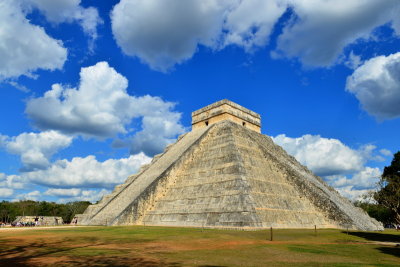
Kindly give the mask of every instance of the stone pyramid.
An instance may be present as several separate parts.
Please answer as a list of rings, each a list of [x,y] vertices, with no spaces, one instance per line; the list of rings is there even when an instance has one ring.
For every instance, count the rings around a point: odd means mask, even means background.
[[[192,113],[192,131],[178,138],[177,142],[167,147],[163,153],[154,157],[151,164],[142,167],[138,173],[129,177],[124,184],[116,186],[112,193],[104,197],[99,203],[89,206],[81,218],[80,225],[136,225],[185,226],[223,228],[244,228],[253,229],[270,227],[287,228],[313,228],[316,224],[317,228],[346,228],[364,230],[374,230],[383,229],[381,224],[367,215],[364,211],[354,206],[345,198],[289,155],[269,137],[260,133],[261,128],[260,115],[228,100],[222,100]]]

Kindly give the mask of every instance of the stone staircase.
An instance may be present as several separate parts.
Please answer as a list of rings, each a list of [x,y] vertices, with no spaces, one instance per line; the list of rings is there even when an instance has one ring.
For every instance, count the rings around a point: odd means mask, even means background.
[[[88,225],[112,225],[114,221],[133,201],[139,197],[148,186],[152,183],[166,170],[180,158],[182,154],[196,142],[209,128],[204,128],[190,132],[179,138],[177,143],[168,146],[162,154],[157,155],[153,158],[152,163],[146,166],[142,167],[138,174],[129,177],[125,183],[119,186],[117,186],[111,194],[105,196],[98,204],[92,205],[85,211],[81,224]]]

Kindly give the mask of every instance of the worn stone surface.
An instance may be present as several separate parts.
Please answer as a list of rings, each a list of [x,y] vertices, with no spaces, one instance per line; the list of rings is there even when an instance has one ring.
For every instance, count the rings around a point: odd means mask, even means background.
[[[83,215],[80,224],[95,225],[120,225],[143,224],[149,225],[248,228],[264,228],[268,227],[291,228],[311,228],[315,225],[319,228],[345,228],[365,230],[374,230],[383,229],[381,224],[367,215],[363,210],[355,207],[332,188],[289,155],[270,138],[230,120],[224,120],[205,127],[197,128],[181,137],[163,153],[155,157],[150,165],[143,167],[139,173],[129,177],[125,183],[119,186],[109,195],[104,197],[98,204],[89,206]]]
[[[250,129],[260,133],[261,131],[261,116],[258,114],[231,101],[225,99],[214,103],[196,111],[192,112],[192,128],[194,129],[203,128],[218,122],[225,120],[229,120]]]

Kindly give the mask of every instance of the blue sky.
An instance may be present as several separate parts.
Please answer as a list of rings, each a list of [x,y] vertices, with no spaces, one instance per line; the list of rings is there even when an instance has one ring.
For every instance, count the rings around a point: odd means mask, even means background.
[[[110,0],[106,1],[82,0],[0,0],[0,193],[0,200],[32,199],[64,202],[78,200],[96,201],[140,167],[191,127],[191,112],[219,100],[227,98],[262,115],[262,131],[345,196],[354,200],[374,187],[384,166],[389,165],[394,153],[400,149],[400,2],[396,0],[297,0],[202,0]]]

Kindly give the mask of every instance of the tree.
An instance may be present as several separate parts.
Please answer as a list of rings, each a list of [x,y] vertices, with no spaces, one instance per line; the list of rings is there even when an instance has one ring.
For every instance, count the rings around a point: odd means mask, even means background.
[[[358,207],[362,208],[363,210],[367,212],[370,217],[374,218],[379,221],[386,225],[392,223],[393,219],[393,214],[390,210],[383,206],[375,203],[357,201],[353,204]]]
[[[390,166],[385,167],[382,175],[378,185],[379,185],[378,191],[374,194],[374,198],[377,202],[379,204],[385,207],[390,210],[393,214],[393,219],[396,224],[400,224],[400,150],[394,156]]]

